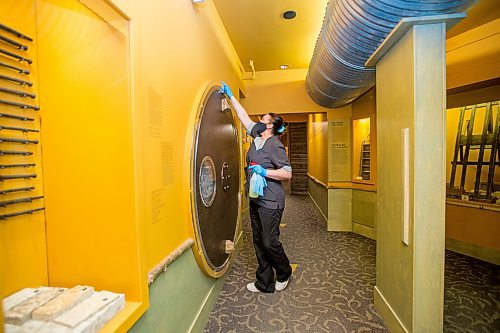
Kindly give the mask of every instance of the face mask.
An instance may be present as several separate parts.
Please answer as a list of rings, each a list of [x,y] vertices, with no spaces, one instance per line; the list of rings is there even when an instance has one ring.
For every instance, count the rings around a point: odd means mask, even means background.
[[[267,125],[263,123],[259,122],[254,125],[256,133],[260,136],[267,128]]]

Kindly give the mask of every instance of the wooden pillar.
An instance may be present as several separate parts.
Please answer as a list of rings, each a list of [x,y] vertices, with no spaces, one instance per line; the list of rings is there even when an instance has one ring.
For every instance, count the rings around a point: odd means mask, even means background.
[[[443,332],[445,225],[445,117],[446,95],[445,33],[447,28],[461,20],[465,14],[453,14],[415,18],[406,18],[401,21],[367,62],[367,66],[376,66],[377,104],[377,135],[378,184],[376,221],[377,225],[377,277],[375,291],[375,305],[391,332]]]

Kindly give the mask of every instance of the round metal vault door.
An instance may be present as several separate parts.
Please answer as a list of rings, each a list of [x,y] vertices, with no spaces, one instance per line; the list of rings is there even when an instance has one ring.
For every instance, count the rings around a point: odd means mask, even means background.
[[[234,243],[240,208],[240,175],[238,138],[234,119],[223,94],[219,92],[220,86],[214,85],[205,92],[199,111],[198,120],[196,126],[195,140],[192,158],[192,201],[194,213],[194,227],[196,235],[196,258],[203,271],[209,276],[218,277],[224,274],[228,267],[230,252],[233,252],[226,247]]]

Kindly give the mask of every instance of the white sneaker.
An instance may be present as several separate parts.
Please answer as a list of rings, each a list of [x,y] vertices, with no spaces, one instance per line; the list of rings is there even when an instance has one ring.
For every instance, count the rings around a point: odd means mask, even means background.
[[[290,280],[290,278],[285,281],[283,282],[276,281],[275,286],[275,290],[278,291],[283,291],[287,286]]]
[[[255,283],[250,283],[246,285],[247,290],[248,290],[252,292],[261,292],[255,285]]]

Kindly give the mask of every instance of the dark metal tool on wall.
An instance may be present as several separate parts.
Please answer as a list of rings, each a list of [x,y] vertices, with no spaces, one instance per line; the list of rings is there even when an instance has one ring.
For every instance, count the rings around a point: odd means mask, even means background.
[[[37,140],[22,139],[16,138],[6,138],[0,137],[0,143],[7,142],[13,143],[30,144],[37,144],[40,142]]]
[[[15,53],[10,52],[3,49],[0,49],[0,53],[1,53],[8,56],[18,60],[21,61],[28,62],[26,63],[31,64],[33,63],[32,59],[26,58],[19,55]]]
[[[25,203],[30,203],[36,200],[43,198],[43,196],[31,196],[33,197],[28,197],[10,200],[2,201],[0,201],[0,207],[5,207],[16,204]]]
[[[23,168],[34,167],[37,165],[34,163],[30,163],[26,164],[0,164],[0,169],[13,168]]]
[[[9,130],[13,131],[30,132],[39,132],[39,130],[35,129],[30,129],[26,128],[16,127],[6,126],[0,125],[0,130]]]
[[[31,109],[37,111],[39,110],[39,107],[37,106],[25,104],[14,102],[4,100],[0,100],[0,104],[2,104],[10,106],[18,107],[22,109]]]
[[[460,197],[466,194],[466,184],[468,167],[475,167],[476,175],[471,200],[478,201],[489,203],[493,203],[497,200],[491,195],[495,190],[494,176],[496,166],[500,166],[500,154],[499,150],[500,142],[500,118],[498,108],[497,111],[496,121],[493,120],[493,107],[499,108],[499,102],[491,102],[483,104],[475,105],[460,108],[459,119],[453,159],[450,178],[450,182],[447,189],[447,195],[450,197]],[[476,115],[482,109],[484,109],[484,121],[482,130],[482,134],[474,134],[475,121]],[[458,188],[455,187],[455,180],[458,166],[461,166],[461,171],[460,184]],[[481,179],[483,167],[488,167],[487,183],[481,183]],[[472,158],[470,154],[472,150],[479,150],[476,158]],[[484,160],[486,150],[490,152],[489,160]],[[466,112],[470,114],[468,121],[465,121]],[[481,185],[485,187],[484,193],[481,189]],[[464,133],[464,122],[466,122],[466,128]]]
[[[11,69],[20,73],[20,74],[24,74],[29,75],[31,71],[14,66],[1,62],[0,61],[0,66]]]
[[[42,208],[39,208],[17,212],[13,213],[5,214],[0,215],[0,220],[5,220],[12,217],[23,215],[32,214],[35,212],[39,211],[44,210],[44,207],[40,207]]]
[[[0,181],[10,180],[19,179],[28,179],[35,178],[38,176],[35,174],[26,174],[24,175],[0,175]]]
[[[29,97],[33,99],[37,97],[35,96],[37,95],[21,91],[0,87],[0,92],[8,93],[9,94],[16,95],[22,97]]]
[[[0,40],[1,40],[7,43],[20,49],[25,51],[28,50],[28,46],[24,45],[20,43],[2,35],[0,35]]]
[[[0,117],[9,118],[24,121],[34,121],[34,118],[22,116],[14,115],[10,114],[0,113]],[[7,127],[6,126],[2,126],[3,129],[7,129]],[[11,127],[10,129],[12,129]]]
[[[24,39],[32,42],[33,40],[32,38],[16,30],[5,25],[0,23],[0,29],[8,32],[16,36],[16,37]]]
[[[5,190],[0,190],[0,195],[4,195],[9,193],[22,192],[26,192],[34,190],[36,188],[33,186],[28,186],[30,187],[25,187],[9,189]]]
[[[2,75],[0,75],[0,79],[17,83],[21,85],[33,86],[33,83],[29,81],[24,80],[15,78],[13,77]]]
[[[0,156],[7,155],[21,155],[26,156],[33,155],[33,152],[25,151],[16,151],[4,150],[0,150]]]

